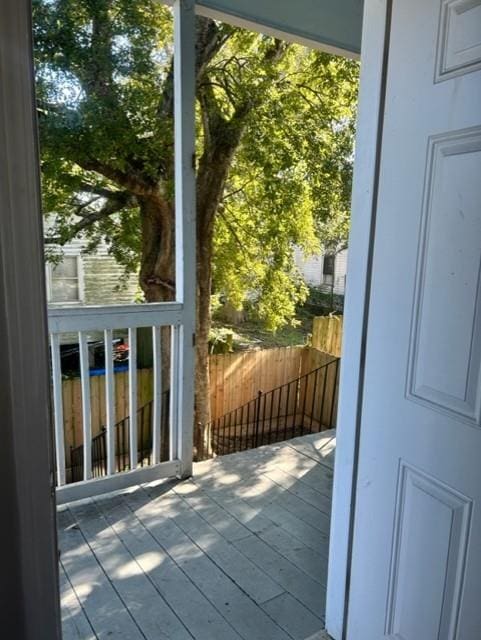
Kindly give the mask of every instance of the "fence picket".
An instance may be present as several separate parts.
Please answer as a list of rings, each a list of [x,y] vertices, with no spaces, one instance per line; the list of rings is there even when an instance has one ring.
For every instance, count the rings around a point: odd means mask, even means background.
[[[313,347],[321,351],[340,357],[341,357],[343,325],[343,316],[320,316],[314,318],[313,322],[312,343]]]

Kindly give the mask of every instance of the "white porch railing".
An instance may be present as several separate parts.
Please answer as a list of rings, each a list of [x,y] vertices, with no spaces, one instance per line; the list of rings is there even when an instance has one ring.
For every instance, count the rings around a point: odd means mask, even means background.
[[[180,475],[190,468],[191,459],[184,460],[182,456],[191,449],[183,443],[183,424],[193,420],[193,415],[182,415],[183,380],[181,362],[182,319],[183,305],[179,303],[159,303],[157,304],[49,309],[49,326],[51,353],[57,488],[57,501],[60,503],[118,489],[157,478]],[[62,334],[76,334],[79,352],[82,405],[82,473],[83,481],[66,484],[66,458],[62,385],[61,340]],[[92,478],[92,433],[88,334],[93,331],[103,333],[105,360],[105,432],[106,454],[105,477]],[[139,468],[139,440],[137,430],[137,331],[138,327],[151,327],[153,349],[152,432],[152,449],[149,465]],[[129,415],[128,426],[129,460],[128,471],[120,471],[116,465],[115,421],[126,417],[115,415],[115,386],[113,341],[115,329],[128,332],[129,361],[128,382]],[[168,429],[169,451],[168,460],[161,461],[162,434],[161,429],[163,389],[169,389]],[[162,381],[162,348],[161,327],[170,327],[170,381]],[[191,429],[186,428],[185,436],[191,438]]]
[[[194,348],[196,281],[195,124],[195,0],[174,0],[174,68],[175,182],[175,266],[176,302],[142,305],[51,310],[49,314],[49,328],[51,343],[57,476],[58,481],[57,502],[63,502],[121,488],[154,478],[177,475],[188,476],[192,471],[192,449],[194,398]],[[131,420],[129,438],[132,445],[136,442],[136,372],[135,368],[136,328],[152,326],[154,353],[154,403],[152,433],[153,452],[151,465],[138,469],[135,447],[131,447],[131,470],[119,473],[115,467],[115,441],[114,437],[115,409],[113,398],[114,381],[112,355],[112,332],[116,329],[128,329],[130,344],[130,367],[129,390]],[[83,480],[74,484],[65,485],[65,451],[61,381],[60,334],[73,331],[78,334],[82,386],[83,425]],[[103,331],[106,357],[106,422],[107,476],[92,479],[91,456],[91,442],[92,438],[89,383],[87,331]],[[160,327],[171,326],[169,461],[160,462],[161,432],[160,428],[162,379]]]

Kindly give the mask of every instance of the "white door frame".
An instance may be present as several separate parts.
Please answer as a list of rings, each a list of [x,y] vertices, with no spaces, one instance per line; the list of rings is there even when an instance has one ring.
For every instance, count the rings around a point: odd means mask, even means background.
[[[354,173],[345,300],[342,355],[331,524],[326,611],[326,628],[335,640],[345,639],[349,597],[350,570],[357,476],[364,370],[374,236],[384,103],[385,81],[387,71],[390,23],[392,0],[365,0],[361,54],[361,70]]]
[[[2,523],[3,561],[0,582],[2,627],[15,629],[14,636],[20,640],[47,639],[56,640],[61,638],[60,621],[52,447],[47,333],[46,300],[39,186],[39,170],[33,88],[33,64],[29,0],[3,0],[0,28],[0,334],[2,341],[2,355],[0,359],[0,430],[3,438],[0,453],[0,493],[4,515]]]

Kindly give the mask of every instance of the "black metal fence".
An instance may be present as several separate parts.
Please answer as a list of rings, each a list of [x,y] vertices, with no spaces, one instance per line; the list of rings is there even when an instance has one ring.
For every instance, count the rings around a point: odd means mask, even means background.
[[[206,428],[210,449],[197,457],[201,459],[242,451],[335,427],[337,407],[339,368],[340,358],[334,358],[328,363],[298,378],[266,392],[259,391],[257,397],[210,423]],[[152,422],[153,404],[151,400],[139,409],[137,417],[138,439],[138,464],[142,466],[152,464]],[[130,418],[126,417],[115,425],[115,455],[116,471],[127,471],[130,467],[130,449],[129,440]],[[105,428],[92,439],[92,474],[94,478],[107,475],[106,432]],[[71,447],[71,464],[69,482],[76,482],[83,479],[83,446]],[[168,448],[170,391],[163,392],[161,427],[164,453]]]
[[[138,444],[137,455],[138,465],[142,467],[151,464],[152,458],[152,426],[153,402],[151,401],[137,410],[137,438]],[[115,424],[115,463],[117,472],[125,471],[130,468],[130,443],[129,439],[130,423],[130,417],[128,416]],[[92,438],[91,452],[92,458],[92,474],[94,478],[107,475],[106,430],[104,426],[100,433]],[[69,482],[75,482],[83,480],[83,463],[84,457],[82,445],[71,449],[71,465]],[[161,430],[164,442],[163,451],[166,447],[165,437],[168,437],[170,393],[167,389],[162,395],[162,407]]]
[[[207,425],[207,436],[210,443],[210,450],[202,455],[202,459],[250,449],[335,427],[336,417],[340,358],[334,359],[309,373],[265,393],[259,391],[257,397],[247,403],[215,420]]]

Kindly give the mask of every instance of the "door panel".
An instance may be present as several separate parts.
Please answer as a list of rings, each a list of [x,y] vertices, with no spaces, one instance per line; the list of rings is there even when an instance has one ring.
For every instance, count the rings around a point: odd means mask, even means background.
[[[389,52],[366,355],[348,627],[348,640],[375,640],[386,637],[407,640],[479,640],[481,636],[481,312],[481,27],[480,0],[394,0]]]

